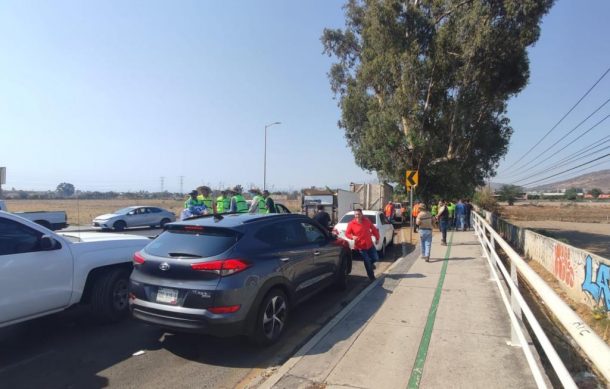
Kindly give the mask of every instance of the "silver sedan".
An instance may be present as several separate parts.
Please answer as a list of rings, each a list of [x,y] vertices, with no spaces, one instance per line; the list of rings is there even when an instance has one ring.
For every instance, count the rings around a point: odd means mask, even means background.
[[[121,231],[128,227],[133,227],[148,226],[152,227],[159,226],[162,228],[165,224],[176,221],[175,214],[162,208],[147,206],[132,206],[126,208],[120,209],[112,213],[98,216],[94,218],[92,223],[94,227],[100,227],[103,229],[113,229],[117,231]]]

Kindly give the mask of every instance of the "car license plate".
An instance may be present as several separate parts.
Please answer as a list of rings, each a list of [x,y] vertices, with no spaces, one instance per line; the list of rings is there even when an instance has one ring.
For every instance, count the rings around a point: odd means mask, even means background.
[[[164,288],[159,288],[157,292],[157,302],[170,304],[174,304],[173,305],[177,304],[178,296],[178,290],[174,289]]]

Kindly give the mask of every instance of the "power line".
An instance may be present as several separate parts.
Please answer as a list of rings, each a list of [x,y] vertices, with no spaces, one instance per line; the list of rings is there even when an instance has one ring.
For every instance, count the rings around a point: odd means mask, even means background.
[[[610,117],[610,115],[607,115],[607,116],[603,118],[587,130],[571,141],[573,142],[567,144],[556,152],[556,154],[564,150],[576,141],[582,138],[582,137],[590,132]],[[531,168],[529,169],[524,170],[526,171],[519,171],[517,174],[517,178],[522,177],[528,172],[533,169]]]
[[[539,175],[558,169],[575,161],[567,161],[554,167],[549,168],[545,170],[537,172],[537,173],[521,179],[514,182],[515,183],[519,183],[519,182],[527,180]],[[608,149],[610,149],[610,146],[607,146],[591,154],[587,155],[587,157],[590,157],[594,155],[602,152]]]
[[[607,154],[577,166],[566,170],[562,172],[546,177],[542,179],[523,184],[523,186],[527,186],[538,182],[546,180],[550,178],[555,177],[562,174],[573,170],[578,168],[589,164],[602,159],[607,158],[610,154],[610,153],[607,153]]]
[[[564,140],[577,129],[606,105],[610,102],[610,97],[601,105],[594,111],[573,128],[566,134],[550,146],[540,153],[533,159],[521,166],[519,169],[520,171],[541,157],[559,143]],[[523,171],[519,172],[523,174]]]
[[[559,179],[563,181],[572,179],[572,178],[580,176],[587,173],[584,172],[590,171],[596,167],[599,166],[606,164],[610,161],[602,161],[595,164],[588,166],[581,170],[576,172],[565,174],[566,173],[561,173],[566,175],[565,176],[556,178],[555,180]],[[538,182],[538,186],[542,186],[555,184],[557,183],[543,183],[541,182],[546,180],[542,180]]]
[[[538,142],[527,151],[514,163],[506,168],[509,169],[518,164],[523,158],[543,141],[562,121],[577,107],[580,103],[598,84],[610,71],[610,67],[609,66],[602,75],[587,91],[570,109],[567,113],[563,115],[561,119],[545,134]]]

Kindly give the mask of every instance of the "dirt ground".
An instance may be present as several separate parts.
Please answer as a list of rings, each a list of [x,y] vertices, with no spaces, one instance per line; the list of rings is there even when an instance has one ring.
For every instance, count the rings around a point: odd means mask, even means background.
[[[90,225],[94,217],[104,214],[129,206],[143,206],[143,205],[160,207],[171,211],[178,216],[183,208],[184,200],[161,199],[139,200],[123,199],[101,200],[71,200],[6,200],[7,209],[12,212],[27,211],[66,211],[69,225]],[[280,202],[287,207],[293,212],[301,206],[298,200],[289,200]]]
[[[554,202],[535,202],[530,203],[518,203],[513,206],[501,206],[501,217],[516,225],[538,231],[543,234],[606,258],[610,258],[610,203],[576,203]]]

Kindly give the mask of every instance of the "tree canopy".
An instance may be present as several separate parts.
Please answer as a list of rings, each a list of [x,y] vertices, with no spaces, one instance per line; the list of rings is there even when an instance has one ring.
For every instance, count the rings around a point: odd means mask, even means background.
[[[68,197],[72,196],[75,192],[75,188],[73,184],[64,182],[57,185],[56,191],[58,195],[64,197]]]
[[[336,58],[328,74],[332,91],[338,96],[342,114],[339,122],[358,165],[367,170],[376,171],[381,178],[402,183],[406,169],[420,170],[419,193],[451,196],[468,195],[489,176],[493,176],[499,160],[507,151],[512,129],[506,116],[506,101],[525,87],[529,77],[529,64],[526,48],[538,40],[540,20],[555,0],[349,0],[345,6],[346,29],[325,29],[321,38],[325,53]]]

